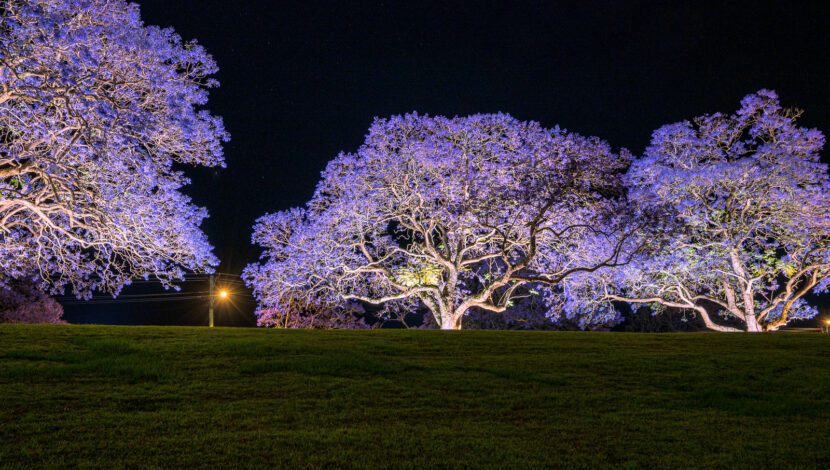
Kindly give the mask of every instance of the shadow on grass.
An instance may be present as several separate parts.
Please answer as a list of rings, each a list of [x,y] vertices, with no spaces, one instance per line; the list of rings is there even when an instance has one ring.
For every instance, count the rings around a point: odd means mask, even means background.
[[[132,384],[142,382],[159,382],[172,380],[178,377],[159,355],[143,348],[135,342],[116,338],[99,338],[79,337],[71,339],[72,349],[65,352],[26,352],[10,351],[3,354],[0,358],[7,366],[0,369],[0,377],[11,380],[33,379],[48,380],[61,380],[69,378],[97,378],[114,379]]]
[[[271,373],[296,373],[305,375],[318,376],[345,377],[343,378],[373,376],[390,377],[415,368],[396,361],[379,359],[363,354],[348,352],[343,352],[335,355],[296,355],[279,357],[272,357],[260,360],[242,362],[239,367],[240,373],[244,375],[255,375]]]
[[[790,397],[787,401],[772,400],[769,392],[745,387],[720,385],[700,390],[694,401],[699,408],[715,409],[733,415],[749,417],[791,417],[795,416],[812,417],[818,417],[824,413],[823,406],[811,397]]]

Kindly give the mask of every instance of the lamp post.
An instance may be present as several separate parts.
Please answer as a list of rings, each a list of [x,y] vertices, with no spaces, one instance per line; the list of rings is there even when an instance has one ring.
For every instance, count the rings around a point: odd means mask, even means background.
[[[824,331],[826,334],[830,334],[830,320],[825,320],[824,323],[825,326]]]
[[[228,299],[230,294],[228,290],[223,288],[219,290],[218,295],[215,291],[216,285],[215,280],[215,276],[212,274],[209,279],[209,327],[212,328],[214,327],[214,308],[217,295],[222,301]]]
[[[215,285],[215,278],[212,273],[209,279],[209,327],[212,328],[214,327],[214,307],[215,297],[214,293]]]

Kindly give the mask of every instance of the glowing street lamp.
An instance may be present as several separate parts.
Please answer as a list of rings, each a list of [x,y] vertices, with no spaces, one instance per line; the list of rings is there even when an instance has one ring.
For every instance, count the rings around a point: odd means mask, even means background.
[[[215,295],[215,279],[214,275],[211,275],[209,281],[209,327],[212,328],[214,327],[214,305],[216,297],[218,297],[222,300],[227,300],[230,296],[230,292],[226,289],[220,289]]]

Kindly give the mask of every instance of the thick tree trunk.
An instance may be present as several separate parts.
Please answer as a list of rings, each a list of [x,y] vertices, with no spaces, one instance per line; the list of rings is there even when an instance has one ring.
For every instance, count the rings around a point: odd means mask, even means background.
[[[463,315],[447,314],[442,316],[441,329],[444,330],[460,330],[461,328]]]
[[[754,333],[763,332],[764,330],[763,326],[758,322],[755,314],[747,314],[746,317],[747,332],[752,332]]]

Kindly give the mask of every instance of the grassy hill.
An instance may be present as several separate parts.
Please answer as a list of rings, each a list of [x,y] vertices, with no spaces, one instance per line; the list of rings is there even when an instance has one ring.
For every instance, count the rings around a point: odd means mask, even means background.
[[[224,468],[233,466],[364,467],[648,466],[653,467],[719,466],[753,468],[793,466],[822,467],[830,466],[830,335],[788,333],[765,335],[681,334],[651,335],[602,333],[385,331],[279,331],[256,329],[0,325],[0,467],[72,465],[104,467],[182,466]]]

